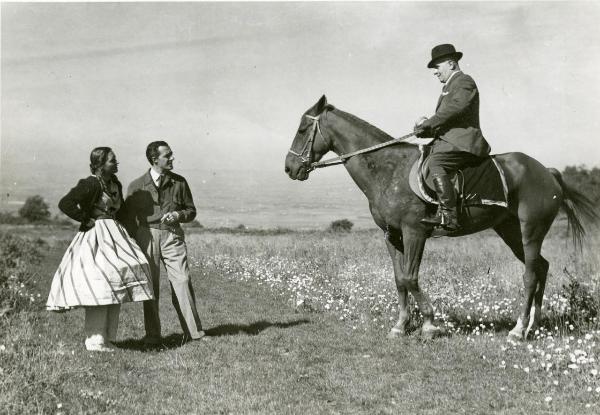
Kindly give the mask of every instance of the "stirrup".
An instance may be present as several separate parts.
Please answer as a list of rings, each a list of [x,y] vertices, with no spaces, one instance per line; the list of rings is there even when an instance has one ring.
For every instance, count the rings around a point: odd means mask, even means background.
[[[460,225],[458,222],[457,216],[453,221],[450,214],[446,214],[439,208],[434,217],[426,217],[420,220],[421,223],[432,226],[437,227],[441,227],[447,230],[454,231],[460,229]]]
[[[442,207],[438,205],[438,207],[435,213],[435,214],[428,216],[425,217],[420,220],[421,223],[432,226],[439,226],[441,225],[443,220],[442,217]]]
[[[426,217],[421,219],[420,222],[427,225],[437,226],[441,226],[443,221],[441,215],[436,214],[435,216],[431,217]]]
[[[440,226],[447,230],[451,231],[455,231],[459,229],[460,229],[460,225],[458,222],[458,218],[455,216],[452,221],[451,215],[445,214],[442,213]]]

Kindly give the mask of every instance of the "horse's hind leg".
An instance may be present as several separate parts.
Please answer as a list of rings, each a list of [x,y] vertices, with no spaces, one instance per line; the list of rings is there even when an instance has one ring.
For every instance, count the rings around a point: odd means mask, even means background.
[[[541,255],[541,249],[544,238],[550,225],[540,224],[530,225],[526,223],[522,225],[525,272],[523,276],[524,287],[525,289],[521,316],[516,325],[509,334],[510,336],[520,340],[527,337],[528,333],[538,324],[541,317],[541,309],[546,280],[549,264]],[[533,308],[533,316],[530,316],[530,311],[535,299],[535,308]],[[527,326],[522,328],[525,323]]]
[[[514,328],[509,333],[509,337],[520,340],[526,338],[528,334],[538,323],[541,316],[541,309],[549,265],[548,261],[541,256],[541,248],[543,240],[552,222],[551,220],[532,223],[528,222],[521,223],[518,218],[512,216],[494,228],[498,234],[507,244],[518,259],[525,264],[525,271],[523,275],[524,290],[524,298],[521,313]]]

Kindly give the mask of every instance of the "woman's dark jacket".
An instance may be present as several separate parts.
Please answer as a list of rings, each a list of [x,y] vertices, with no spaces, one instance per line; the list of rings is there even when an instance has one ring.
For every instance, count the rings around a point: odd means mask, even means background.
[[[76,186],[69,191],[59,202],[58,207],[62,212],[72,219],[81,223],[79,230],[84,232],[92,228],[85,225],[91,217],[94,205],[100,198],[102,194],[102,186],[99,180],[94,176],[90,176],[79,181]],[[124,208],[124,204],[122,192],[122,185],[114,175],[112,180],[118,185],[119,196],[121,200],[121,208],[116,214],[116,219],[120,220],[125,215]]]

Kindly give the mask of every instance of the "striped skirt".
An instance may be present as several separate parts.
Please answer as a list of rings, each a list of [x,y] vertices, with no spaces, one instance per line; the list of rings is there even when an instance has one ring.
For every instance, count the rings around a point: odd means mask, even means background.
[[[59,267],[54,276],[46,306],[47,310],[58,311],[67,310],[75,307],[117,304],[134,301],[143,301],[154,299],[150,281],[150,269],[146,258],[137,244],[119,223],[111,219],[97,219],[94,227],[86,232],[78,232],[63,257]]]

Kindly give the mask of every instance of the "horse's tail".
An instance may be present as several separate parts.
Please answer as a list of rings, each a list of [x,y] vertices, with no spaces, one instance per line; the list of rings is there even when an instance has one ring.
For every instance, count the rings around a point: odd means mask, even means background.
[[[568,185],[564,182],[561,173],[557,170],[553,168],[548,168],[548,170],[558,182],[563,192],[563,198],[561,207],[567,216],[568,224],[568,233],[571,233],[574,245],[581,249],[583,240],[585,236],[585,229],[580,219],[582,216],[587,223],[595,223],[600,220],[600,216],[593,203],[589,198],[579,191]]]

